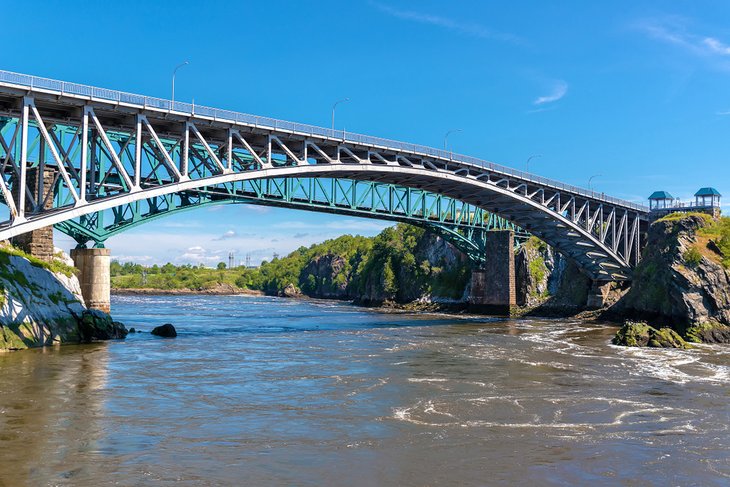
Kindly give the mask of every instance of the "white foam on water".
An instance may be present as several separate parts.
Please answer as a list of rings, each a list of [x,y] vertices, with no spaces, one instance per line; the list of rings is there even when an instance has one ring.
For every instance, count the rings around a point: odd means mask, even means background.
[[[695,350],[677,350],[618,347],[621,355],[630,361],[631,365],[627,367],[629,374],[636,376],[647,376],[678,384],[684,384],[697,381],[726,384],[730,383],[730,366],[708,363],[703,361],[703,355]]]
[[[443,378],[407,378],[408,382],[421,383],[428,383],[443,382],[447,382],[451,379]]]

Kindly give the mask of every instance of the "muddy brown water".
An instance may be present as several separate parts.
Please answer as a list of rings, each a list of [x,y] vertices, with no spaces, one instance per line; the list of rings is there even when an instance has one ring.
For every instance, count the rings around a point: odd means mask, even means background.
[[[45,485],[146,485],[359,486],[382,485],[730,485],[730,346],[705,346],[689,351],[614,348],[609,342],[616,326],[561,320],[492,320],[482,317],[380,313],[341,303],[244,296],[116,296],[112,305],[116,319],[147,332],[158,323],[174,322],[179,338],[161,339],[142,332],[123,341],[0,354],[0,486]]]

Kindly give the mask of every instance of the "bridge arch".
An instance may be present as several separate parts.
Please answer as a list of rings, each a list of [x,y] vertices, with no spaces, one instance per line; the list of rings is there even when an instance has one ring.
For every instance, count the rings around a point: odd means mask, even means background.
[[[476,266],[481,267],[485,262],[484,241],[488,230],[511,230],[515,232],[517,243],[529,237],[523,231],[504,219],[462,202],[423,191],[386,184],[339,179],[315,180],[296,178],[288,180],[254,180],[261,184],[252,184],[247,191],[232,193],[225,189],[176,193],[129,203],[106,212],[94,213],[56,224],[57,229],[75,239],[81,248],[92,242],[95,247],[103,246],[107,239],[136,227],[171,215],[216,205],[241,204],[269,206],[330,213],[388,221],[407,223],[421,227],[445,239],[459,250]]]

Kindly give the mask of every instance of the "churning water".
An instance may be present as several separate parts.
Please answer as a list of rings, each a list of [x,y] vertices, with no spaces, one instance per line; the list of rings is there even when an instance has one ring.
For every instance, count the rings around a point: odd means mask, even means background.
[[[561,320],[492,320],[482,317],[380,313],[341,303],[241,296],[114,297],[114,316],[130,326],[149,331],[155,325],[171,321],[179,331],[178,339],[162,339],[145,334],[130,335],[125,341],[0,354],[0,485],[313,485],[655,485],[730,485],[730,346],[705,346],[689,351],[629,349],[609,345],[616,326]]]

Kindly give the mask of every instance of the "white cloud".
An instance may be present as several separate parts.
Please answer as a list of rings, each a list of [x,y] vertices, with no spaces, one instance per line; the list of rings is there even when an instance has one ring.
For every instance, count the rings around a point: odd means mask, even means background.
[[[517,36],[512,34],[495,31],[487,28],[479,24],[470,22],[463,22],[439,15],[430,14],[409,10],[402,10],[376,2],[369,2],[376,8],[382,12],[394,17],[410,21],[442,27],[462,34],[477,38],[497,40],[523,44],[524,40]]]
[[[730,46],[727,45],[716,39],[711,37],[707,37],[702,42],[713,52],[717,53],[721,55],[726,56],[730,55]]]
[[[117,256],[113,255],[111,259],[121,262],[125,262],[144,263],[152,261],[154,258],[148,255],[119,255]]]
[[[716,115],[721,116],[725,116],[730,115],[730,110],[726,110],[724,111],[720,111],[716,112]]]
[[[538,97],[533,103],[535,105],[541,105],[554,102],[559,100],[565,96],[568,90],[568,84],[562,80],[557,80],[554,85],[551,92],[547,95]]]
[[[229,230],[219,237],[215,238],[214,240],[218,241],[231,239],[236,237],[239,235],[233,230]]]
[[[688,25],[692,23],[687,19],[676,16],[667,16],[659,18],[646,19],[635,22],[633,26],[644,34],[653,39],[680,47],[685,51],[694,56],[705,60],[712,67],[726,71],[730,69],[730,62],[725,58],[730,57],[730,45],[715,37],[697,34],[689,30]]]

